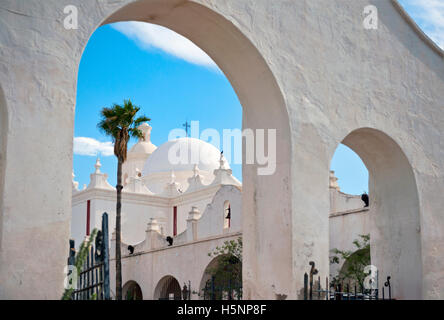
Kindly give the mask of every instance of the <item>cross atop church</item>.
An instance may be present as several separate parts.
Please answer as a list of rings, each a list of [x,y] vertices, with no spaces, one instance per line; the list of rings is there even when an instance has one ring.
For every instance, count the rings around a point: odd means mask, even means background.
[[[183,125],[183,127],[185,127],[186,135],[188,138],[188,130],[190,127],[190,125],[187,120]]]

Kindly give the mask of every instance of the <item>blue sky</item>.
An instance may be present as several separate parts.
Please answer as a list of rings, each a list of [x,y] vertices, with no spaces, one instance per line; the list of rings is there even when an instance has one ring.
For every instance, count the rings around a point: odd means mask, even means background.
[[[108,173],[110,184],[115,186],[116,160],[112,153],[111,139],[98,132],[96,126],[101,108],[131,98],[132,102],[141,107],[141,112],[153,120],[149,123],[153,128],[151,139],[154,144],[159,145],[167,141],[169,132],[175,128],[181,128],[185,121],[198,120],[201,129],[213,128],[222,133],[223,129],[242,128],[242,109],[236,95],[227,79],[210,58],[202,51],[186,39],[167,29],[154,25],[132,22],[102,26],[90,38],[82,57],[79,69],[74,136],[74,172],[81,189],[84,184],[88,184],[96,157],[100,154],[102,165],[102,171]],[[341,190],[348,193],[359,194],[368,190],[368,172],[359,157],[347,147],[340,145],[332,160],[331,167],[336,173]],[[400,0],[408,12],[430,37],[444,48],[444,0]],[[233,173],[240,181],[242,177],[241,165],[232,164]],[[130,146],[136,142],[131,140]]]

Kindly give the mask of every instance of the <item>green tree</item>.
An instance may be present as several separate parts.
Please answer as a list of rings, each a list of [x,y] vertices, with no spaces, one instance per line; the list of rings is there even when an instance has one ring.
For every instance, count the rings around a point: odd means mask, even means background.
[[[333,263],[339,264],[341,260],[345,262],[338,275],[333,279],[332,283],[339,282],[345,282],[351,284],[356,284],[361,287],[363,287],[365,277],[368,275],[364,273],[364,268],[368,265],[370,265],[370,234],[365,235],[359,235],[359,238],[354,240],[353,243],[356,249],[354,250],[346,251],[340,250],[336,248],[331,250],[334,255],[330,257],[330,263],[335,264]]]
[[[116,189],[117,193],[116,212],[116,300],[122,300],[122,285],[121,262],[121,193],[123,188],[122,181],[122,166],[127,158],[127,148],[130,137],[139,138],[144,139],[143,133],[137,127],[144,122],[150,121],[150,119],[144,116],[136,117],[140,108],[132,104],[131,100],[124,100],[124,105],[114,104],[109,108],[103,108],[101,111],[101,120],[98,125],[98,128],[107,135],[113,138],[114,146],[114,154],[117,158],[118,162],[117,171],[117,182]]]
[[[215,280],[215,287],[219,289],[215,295],[217,299],[222,299],[224,293],[233,297],[242,297],[242,239],[240,237],[236,240],[225,241],[222,247],[216,247],[213,251],[208,254],[210,257],[217,258],[217,262],[215,266],[207,269],[207,273],[210,275],[210,279],[207,284],[207,288],[210,288],[210,281],[213,276]],[[211,297],[208,292],[203,292],[210,299]]]

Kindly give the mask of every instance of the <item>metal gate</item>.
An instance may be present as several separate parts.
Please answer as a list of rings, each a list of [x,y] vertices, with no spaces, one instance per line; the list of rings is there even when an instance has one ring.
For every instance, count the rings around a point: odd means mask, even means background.
[[[216,281],[216,277],[212,276],[205,284],[205,286],[202,290],[203,300],[242,300],[242,283],[239,283],[230,278],[225,281],[221,283]]]
[[[84,243],[85,247],[76,254],[74,240],[70,240],[70,254],[68,260],[68,276],[71,276],[73,282],[71,291],[69,293],[71,300],[110,300],[109,258],[109,243],[108,220],[108,215],[105,211],[102,216],[102,229],[91,234],[91,237],[95,235],[94,243]],[[77,277],[72,277],[73,272],[77,273]]]
[[[392,295],[391,278],[389,275],[384,283],[380,286],[376,282],[376,289],[366,289],[361,285],[347,283],[336,281],[329,281],[328,277],[325,278],[325,289],[322,288],[320,275],[315,281],[314,277],[318,272],[313,261],[309,262],[310,268],[309,274],[305,273],[304,276],[304,288],[303,290],[304,300],[392,300]]]

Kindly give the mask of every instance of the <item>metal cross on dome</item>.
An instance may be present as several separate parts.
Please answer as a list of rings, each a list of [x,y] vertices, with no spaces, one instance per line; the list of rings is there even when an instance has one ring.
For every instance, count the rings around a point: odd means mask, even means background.
[[[187,120],[182,126],[185,127],[186,135],[187,138],[188,136],[188,130],[190,127],[190,125]]]

